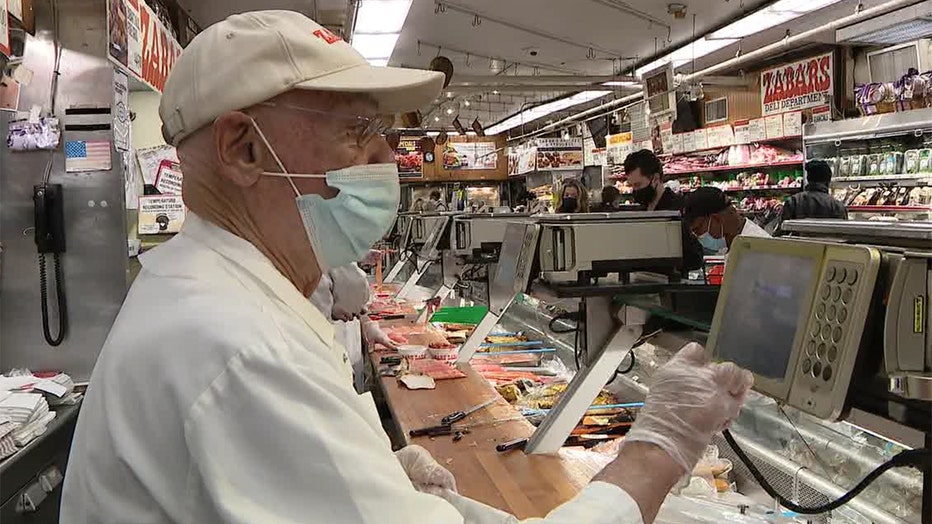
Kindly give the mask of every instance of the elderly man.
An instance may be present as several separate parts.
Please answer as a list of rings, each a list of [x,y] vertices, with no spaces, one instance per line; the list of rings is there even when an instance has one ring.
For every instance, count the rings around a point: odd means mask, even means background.
[[[185,174],[184,197],[190,212],[180,235],[142,257],[143,269],[129,293],[97,363],[77,427],[63,493],[61,523],[406,523],[509,522],[514,518],[454,494],[454,479],[422,449],[410,445],[393,455],[370,396],[355,393],[345,351],[335,344],[332,325],[309,301],[323,271],[359,260],[390,225],[400,196],[393,153],[380,135],[378,114],[413,109],[434,99],[443,81],[434,73],[370,67],[351,47],[299,13],[255,12],[230,17],[199,34],[179,58],[166,86],[160,111],[167,140],[177,145]],[[712,435],[736,416],[750,383],[750,375],[732,364],[706,364],[702,348],[690,345],[657,374],[646,405],[617,460],[575,498],[554,511],[544,522],[628,523],[652,520],[669,488],[694,465]]]

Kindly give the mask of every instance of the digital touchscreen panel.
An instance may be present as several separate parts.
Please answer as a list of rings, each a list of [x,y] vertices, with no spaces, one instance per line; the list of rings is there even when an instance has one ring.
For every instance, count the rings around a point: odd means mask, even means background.
[[[719,359],[733,362],[763,377],[781,380],[785,377],[802,309],[811,307],[811,290],[817,275],[818,260],[810,257],[763,252],[745,252],[729,270],[730,289],[727,296],[720,298],[726,301],[718,333],[716,353]]]

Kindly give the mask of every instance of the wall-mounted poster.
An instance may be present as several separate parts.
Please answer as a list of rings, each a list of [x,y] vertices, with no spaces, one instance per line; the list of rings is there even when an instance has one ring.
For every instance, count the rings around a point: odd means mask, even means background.
[[[583,160],[582,139],[566,139],[549,138],[537,140],[536,169],[542,171],[551,170],[582,170],[583,166]]]
[[[395,150],[395,157],[399,172],[399,178],[422,178],[423,154],[420,150],[418,143],[422,137],[418,136],[405,136],[400,138],[397,148]]]
[[[492,170],[497,169],[498,154],[495,142],[454,142],[448,141],[444,146],[444,152],[442,158],[443,168],[449,170],[463,169],[468,170]]]

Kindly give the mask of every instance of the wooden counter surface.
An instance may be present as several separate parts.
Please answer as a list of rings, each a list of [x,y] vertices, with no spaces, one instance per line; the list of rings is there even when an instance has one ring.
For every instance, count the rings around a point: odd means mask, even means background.
[[[458,442],[453,442],[452,436],[410,438],[407,434],[410,430],[439,424],[442,417],[458,410],[463,410],[495,397],[499,401],[469,416],[453,426],[474,424],[519,417],[520,413],[501,397],[491,385],[468,365],[460,365],[459,369],[466,374],[466,378],[438,380],[434,390],[408,390],[393,377],[381,377],[379,381],[390,410],[409,444],[418,444],[430,451],[437,461],[451,471],[456,478],[458,491],[463,495],[515,515],[520,519],[544,516],[554,508],[573,497],[588,481],[586,473],[570,462],[556,456],[526,455],[522,450],[500,453],[494,449],[497,444],[532,435],[535,428],[523,419],[475,427]],[[371,353],[373,368],[378,369],[381,354]]]

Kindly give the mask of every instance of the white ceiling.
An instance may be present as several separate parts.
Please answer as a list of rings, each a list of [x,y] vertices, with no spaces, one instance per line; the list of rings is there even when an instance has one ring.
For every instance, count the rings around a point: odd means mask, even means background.
[[[477,116],[485,127],[534,104],[596,86],[613,74],[627,74],[636,63],[641,65],[704,34],[767,4],[770,0],[686,0],[687,16],[678,20],[667,12],[667,1],[648,0],[414,0],[389,64],[426,69],[432,59],[440,53],[452,60],[456,73],[451,88],[431,106],[424,108],[425,126],[450,128],[454,115],[467,127]],[[290,9],[306,14],[329,26],[342,24],[348,0],[180,0],[199,25],[206,26],[233,13],[257,9]],[[788,29],[796,34],[852,13],[859,0],[843,0],[836,5],[745,39],[740,45],[744,51],[780,40]],[[739,45],[733,44],[696,61],[696,69],[734,57]],[[504,73],[491,69],[490,57],[504,61]],[[885,0],[861,0],[865,8],[880,4]],[[579,106],[549,118],[557,119],[586,106]],[[612,88],[619,97],[631,92],[629,88]],[[822,41],[833,42],[834,34],[828,33]]]

